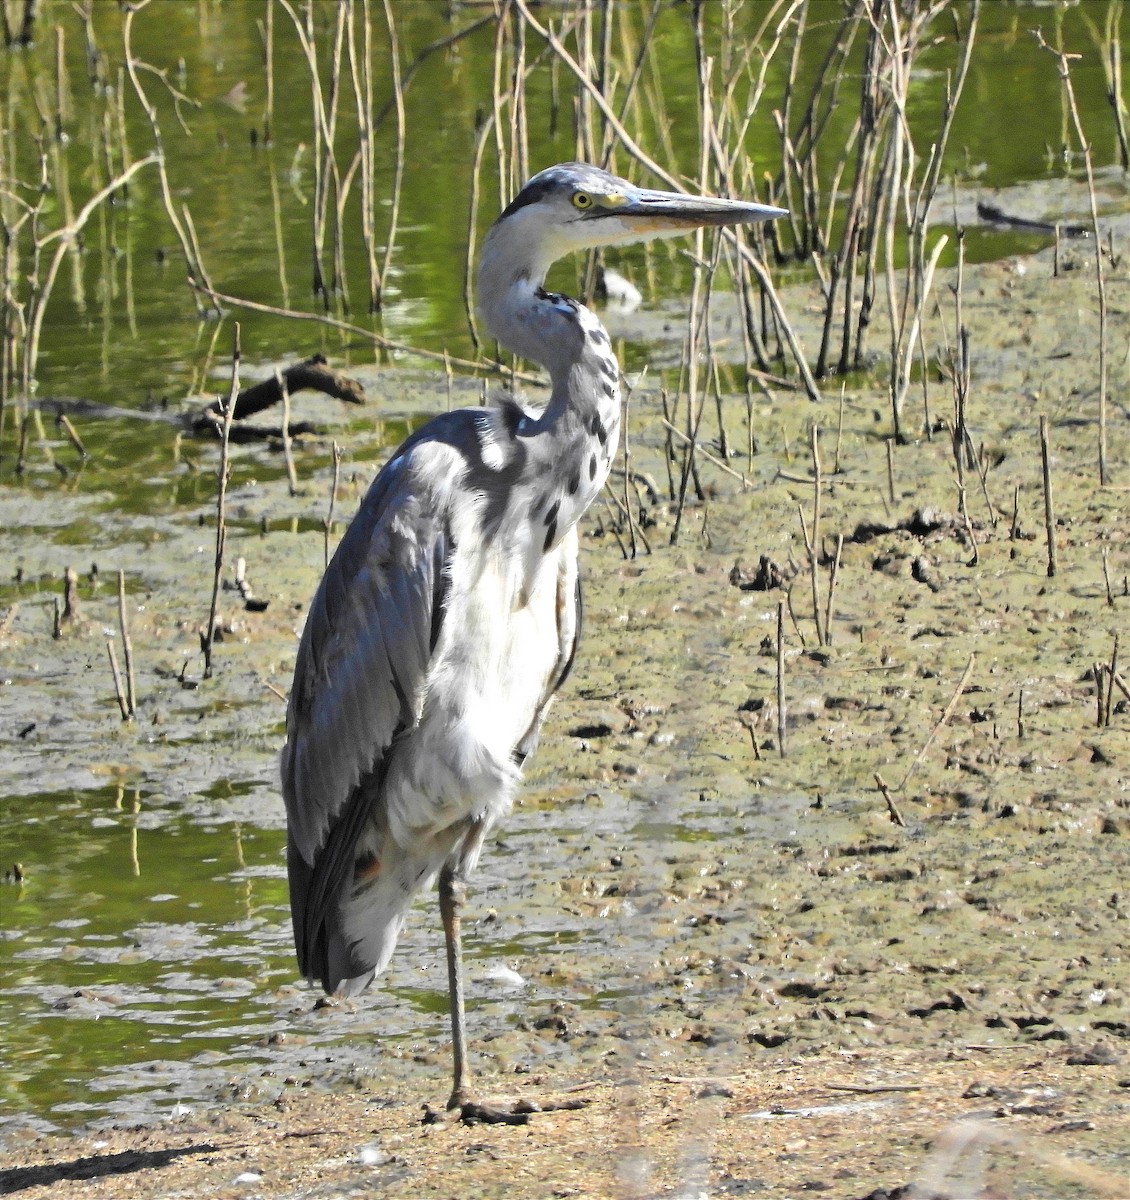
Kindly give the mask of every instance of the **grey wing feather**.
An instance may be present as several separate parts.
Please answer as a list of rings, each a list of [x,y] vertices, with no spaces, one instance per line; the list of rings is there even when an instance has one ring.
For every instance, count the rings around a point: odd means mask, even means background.
[[[312,603],[298,653],[287,718],[287,743],[282,756],[283,792],[288,814],[288,858],[296,948],[303,973],[320,977],[328,991],[336,987],[327,960],[334,906],[352,869],[358,835],[381,803],[388,752],[397,734],[417,719],[430,656],[440,629],[452,541],[445,513],[447,495],[419,481],[445,475],[428,469],[429,445],[417,445],[410,456],[408,443],[378,477],[338,547]]]

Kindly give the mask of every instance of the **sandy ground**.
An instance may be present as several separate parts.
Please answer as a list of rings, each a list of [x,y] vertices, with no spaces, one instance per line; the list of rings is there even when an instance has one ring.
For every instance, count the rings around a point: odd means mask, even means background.
[[[77,1139],[50,1139],[24,1148],[17,1166],[0,1165],[0,1193],[29,1197],[240,1197],[571,1197],[606,1198],[729,1196],[929,1197],[1125,1196],[1128,1176],[1099,1165],[1126,1156],[1128,1080],[1107,1066],[1069,1068],[1060,1049],[971,1050],[934,1048],[779,1060],[721,1079],[672,1076],[646,1068],[619,1082],[581,1081],[565,1095],[590,1101],[582,1110],[534,1114],[526,1126],[421,1124],[419,1106],[411,1100],[286,1090],[270,1105],[221,1109],[205,1119],[183,1120],[164,1127],[115,1130]],[[535,1080],[522,1093],[539,1092]]]

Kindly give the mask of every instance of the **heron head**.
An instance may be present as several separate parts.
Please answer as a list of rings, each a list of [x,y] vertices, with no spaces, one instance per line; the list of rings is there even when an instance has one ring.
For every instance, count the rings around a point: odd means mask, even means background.
[[[642,188],[597,167],[581,163],[564,163],[545,169],[530,179],[497,220],[487,241],[503,239],[520,246],[529,257],[546,266],[569,252],[679,235],[699,227],[761,222],[786,214],[784,209],[755,203]]]
[[[682,234],[699,227],[761,222],[784,214],[786,210],[754,203],[642,188],[596,167],[581,163],[568,163],[550,167],[531,178],[494,223],[484,242],[477,280],[478,309],[487,327],[503,344],[523,356],[548,365],[547,355],[568,358],[570,352],[560,344],[561,330],[539,324],[547,317],[532,302],[552,263],[572,252]]]

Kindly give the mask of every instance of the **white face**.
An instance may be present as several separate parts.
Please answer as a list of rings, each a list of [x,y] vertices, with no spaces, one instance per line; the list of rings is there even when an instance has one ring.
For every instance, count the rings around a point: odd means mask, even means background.
[[[569,252],[682,235],[699,227],[754,223],[784,215],[785,210],[746,202],[639,188],[622,179],[582,166],[575,169],[552,168],[533,179],[519,198],[514,209],[500,223],[512,228],[515,235],[528,240],[555,259]],[[541,192],[522,205],[522,195]]]
[[[684,234],[698,227],[728,225],[762,221],[781,215],[785,210],[744,202],[645,189],[586,164],[573,163],[552,167],[533,177],[497,220],[484,241],[476,289],[481,314],[498,336],[505,329],[512,349],[518,336],[519,312],[531,293],[541,286],[552,263],[574,252]]]
[[[578,191],[571,195],[557,193],[532,204],[509,219],[516,224],[516,236],[529,239],[546,253],[549,261],[555,261],[569,253],[607,246],[622,245],[660,236],[673,236],[686,231],[686,227],[664,225],[659,219],[617,214],[615,206],[628,203],[623,197],[602,197],[598,202],[589,193]],[[587,203],[577,204],[579,197],[585,197]]]

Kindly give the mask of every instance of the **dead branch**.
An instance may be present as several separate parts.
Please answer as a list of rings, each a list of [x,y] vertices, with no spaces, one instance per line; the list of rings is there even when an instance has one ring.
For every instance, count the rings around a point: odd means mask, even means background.
[[[324,355],[316,354],[280,372],[288,395],[303,390],[312,390],[349,403],[361,404],[365,402],[364,389],[360,383],[330,367]],[[277,373],[242,390],[236,399],[233,420],[242,420],[282,401],[283,393]],[[225,400],[218,398],[212,402],[194,422],[195,432],[216,432],[221,421]]]

